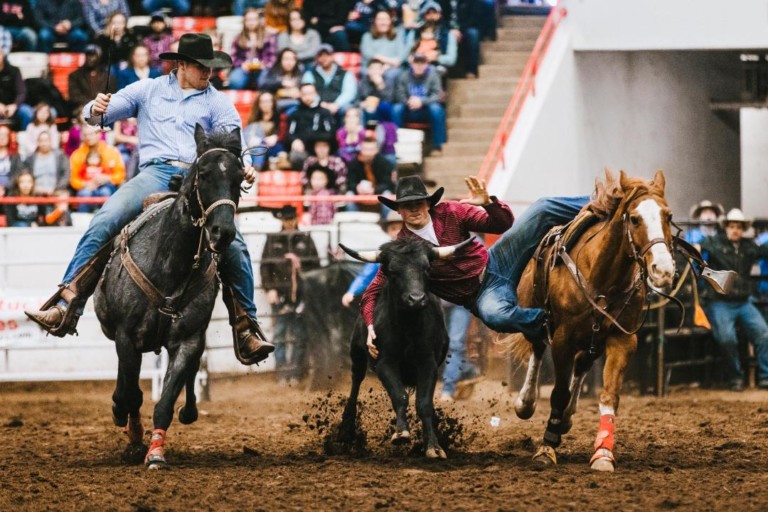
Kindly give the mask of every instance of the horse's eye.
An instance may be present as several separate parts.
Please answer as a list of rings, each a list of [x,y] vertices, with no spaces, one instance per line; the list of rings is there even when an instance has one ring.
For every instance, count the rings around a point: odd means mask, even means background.
[[[641,219],[639,216],[633,215],[631,216],[630,217],[630,222],[631,222],[633,226],[637,226],[640,224],[641,220]]]

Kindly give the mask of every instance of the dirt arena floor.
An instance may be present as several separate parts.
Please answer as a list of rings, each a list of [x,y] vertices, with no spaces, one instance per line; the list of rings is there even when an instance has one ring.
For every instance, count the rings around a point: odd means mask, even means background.
[[[512,396],[500,382],[484,381],[471,399],[442,407],[441,427],[450,442],[447,461],[428,461],[419,454],[419,447],[391,447],[387,441],[390,418],[389,405],[374,378],[369,377],[363,385],[361,419],[367,435],[362,454],[330,455],[326,440],[339,418],[347,386],[341,392],[314,394],[294,388],[278,387],[268,376],[253,375],[212,381],[212,401],[200,404],[201,418],[195,425],[171,424],[167,445],[170,470],[149,472],[141,466],[123,464],[121,457],[125,437],[110,422],[111,385],[85,383],[0,385],[0,511],[35,510],[136,510],[483,510],[768,510],[768,392],[750,391],[741,394],[696,390],[678,390],[668,399],[625,396],[617,423],[617,472],[597,475],[587,465],[598,421],[596,401],[583,400],[572,429],[559,451],[559,466],[542,468],[529,460],[542,435],[549,406],[543,399],[533,419],[523,422],[514,416]],[[144,402],[145,428],[150,429],[151,403]],[[493,415],[501,419],[498,427],[490,426]]]

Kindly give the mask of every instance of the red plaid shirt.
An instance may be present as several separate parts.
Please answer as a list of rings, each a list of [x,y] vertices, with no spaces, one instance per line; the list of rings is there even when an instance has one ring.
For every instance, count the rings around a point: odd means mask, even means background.
[[[480,207],[449,201],[437,204],[431,213],[434,230],[440,246],[456,245],[470,237],[470,232],[502,234],[513,225],[514,217],[508,205],[492,197],[492,203],[484,207]],[[488,253],[483,244],[476,240],[460,253],[450,259],[432,261],[429,273],[429,287],[431,292],[448,301],[460,305],[469,305],[476,296],[480,287],[480,275],[487,264]],[[379,291],[386,278],[380,268],[378,273],[363,295],[361,303],[361,313],[367,325],[373,325],[374,307]],[[419,236],[404,228],[398,233],[398,238]]]

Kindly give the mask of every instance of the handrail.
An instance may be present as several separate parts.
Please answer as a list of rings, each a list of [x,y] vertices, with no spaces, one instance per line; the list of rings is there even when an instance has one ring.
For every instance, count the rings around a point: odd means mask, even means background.
[[[479,178],[489,182],[500,160],[505,167],[504,156],[504,150],[525,102],[529,95],[535,95],[535,80],[541,62],[544,58],[554,35],[562,20],[567,14],[567,10],[563,8],[553,8],[550,12],[523,71],[521,77],[489,148],[478,175]]]
[[[324,196],[302,195],[266,195],[262,196],[248,196],[239,198],[241,203],[278,202],[337,202],[374,203],[378,202],[378,195],[334,195]],[[10,196],[6,197],[0,197],[0,205],[5,204],[56,204],[65,202],[71,204],[102,204],[108,200],[108,197],[81,197],[27,196],[22,197],[18,196]],[[393,197],[390,194],[386,197]]]

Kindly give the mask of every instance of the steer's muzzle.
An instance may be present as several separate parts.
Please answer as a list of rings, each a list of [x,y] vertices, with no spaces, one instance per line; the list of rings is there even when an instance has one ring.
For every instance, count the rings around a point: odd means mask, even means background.
[[[412,292],[405,297],[404,301],[407,306],[412,309],[420,309],[425,307],[427,302],[427,298],[426,294],[422,292],[416,293]]]

